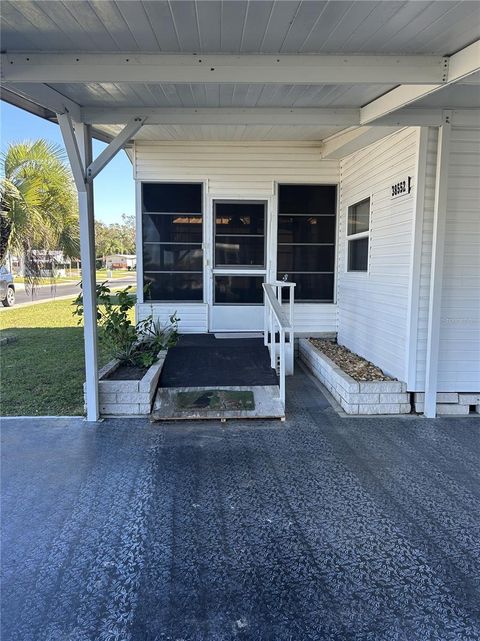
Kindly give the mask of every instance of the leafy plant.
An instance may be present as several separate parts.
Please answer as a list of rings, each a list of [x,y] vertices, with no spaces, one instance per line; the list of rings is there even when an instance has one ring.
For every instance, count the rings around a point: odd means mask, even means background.
[[[132,322],[130,313],[136,302],[135,296],[130,292],[131,286],[112,294],[110,288],[104,282],[96,285],[97,313],[97,323],[100,330],[100,338],[110,357],[118,359],[121,363],[128,366],[148,367],[157,361],[159,351],[175,345],[178,340],[178,318],[175,313],[171,315],[167,324],[163,325],[151,315],[137,323]],[[81,292],[73,303],[74,307],[73,315],[80,316],[79,324],[84,313],[83,296]]]

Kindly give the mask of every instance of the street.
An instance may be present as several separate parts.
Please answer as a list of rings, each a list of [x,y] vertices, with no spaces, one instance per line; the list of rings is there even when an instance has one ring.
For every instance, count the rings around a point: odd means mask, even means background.
[[[54,285],[42,285],[35,288],[34,292],[27,293],[21,284],[16,285],[16,297],[15,306],[42,301],[46,301],[61,297],[70,296],[76,296],[80,291],[79,283],[75,282],[63,283],[65,282]],[[133,275],[119,278],[114,278],[108,281],[109,287],[123,288],[129,285],[135,286],[137,278]],[[9,309],[0,304],[0,309],[3,310]]]

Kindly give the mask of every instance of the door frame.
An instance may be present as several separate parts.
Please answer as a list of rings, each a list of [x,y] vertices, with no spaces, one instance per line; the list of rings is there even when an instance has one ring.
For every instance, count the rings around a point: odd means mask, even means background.
[[[208,332],[222,332],[247,331],[247,330],[228,328],[222,329],[215,327],[212,321],[214,302],[214,277],[216,273],[247,275],[264,275],[266,281],[270,280],[276,263],[276,252],[272,250],[276,245],[276,236],[273,232],[274,227],[273,220],[275,216],[275,199],[273,195],[254,195],[236,194],[220,195],[208,194],[206,201],[206,212],[204,232],[204,284],[205,300],[208,310]],[[236,203],[249,202],[264,203],[266,216],[265,227],[265,265],[264,269],[246,268],[229,269],[229,267],[215,268],[214,264],[215,238],[215,230],[214,205],[215,201]],[[217,305],[234,310],[241,308],[250,308],[263,307],[263,305]],[[250,331],[259,331],[259,329]]]

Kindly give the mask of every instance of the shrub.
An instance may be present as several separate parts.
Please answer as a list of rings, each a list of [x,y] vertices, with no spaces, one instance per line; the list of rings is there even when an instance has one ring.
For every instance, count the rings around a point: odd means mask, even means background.
[[[176,312],[170,316],[169,321],[166,325],[154,320],[152,315],[136,323],[132,322],[130,313],[136,302],[136,298],[130,291],[131,285],[113,294],[105,282],[96,285],[97,315],[97,324],[100,330],[99,336],[110,357],[118,359],[121,363],[128,366],[149,367],[157,360],[159,351],[175,345],[178,340],[178,319]],[[79,324],[84,314],[83,295],[82,292],[72,303],[74,307],[73,316],[79,316]]]

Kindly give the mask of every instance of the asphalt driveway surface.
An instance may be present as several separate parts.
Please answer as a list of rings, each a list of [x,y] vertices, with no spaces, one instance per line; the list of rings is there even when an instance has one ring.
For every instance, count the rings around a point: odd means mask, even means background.
[[[6,641],[430,641],[474,641],[480,639],[479,421],[475,419],[339,418],[307,376],[300,372],[288,382],[288,422],[248,421],[150,424],[142,420],[111,420],[89,426],[78,419],[9,419],[3,421],[3,587],[2,638]]]

